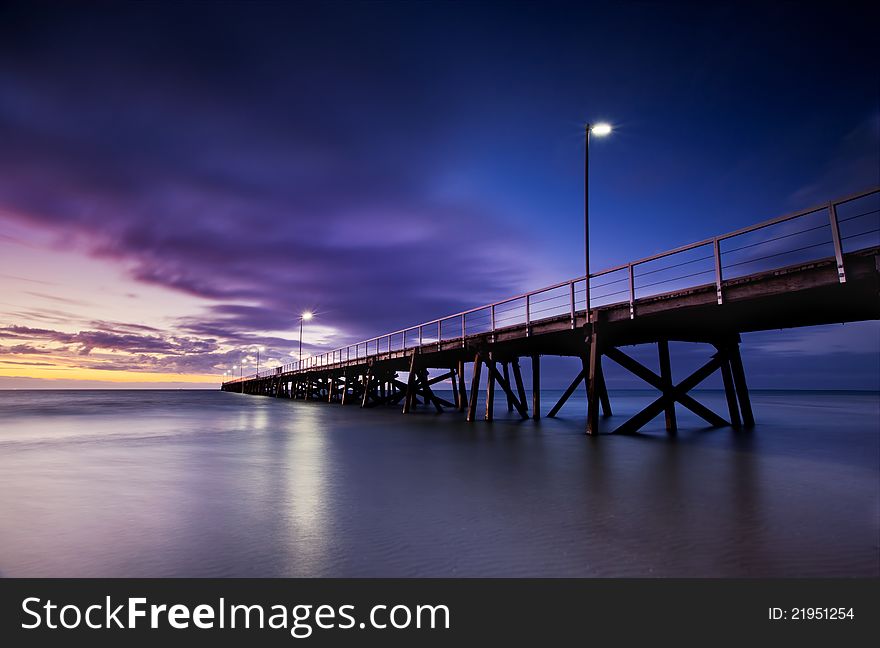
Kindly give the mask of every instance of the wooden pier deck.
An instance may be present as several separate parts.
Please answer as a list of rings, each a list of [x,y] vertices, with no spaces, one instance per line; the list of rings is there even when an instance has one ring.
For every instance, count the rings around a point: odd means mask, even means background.
[[[542,416],[540,358],[547,355],[581,357],[581,370],[547,416],[554,416],[580,384],[587,388],[587,433],[598,433],[600,412],[609,417],[612,412],[603,374],[603,359],[613,361],[658,390],[658,398],[632,418],[613,427],[613,433],[633,432],[663,413],[669,433],[676,432],[676,406],[684,406],[714,426],[750,427],[754,422],[740,350],[740,333],[880,318],[880,192],[877,188],[590,275],[590,308],[585,302],[585,276],[380,336],[296,362],[223,383],[224,391],[373,407],[396,406],[405,414],[418,404],[462,414],[471,422],[477,418],[477,393],[486,389],[484,420],[493,420],[496,385],[509,410],[525,418]],[[709,345],[711,355],[702,367],[677,384],[673,384],[668,343],[673,340]],[[726,418],[698,402],[689,393],[714,372],[720,372],[727,398]],[[621,348],[638,344],[657,344],[660,374],[632,359]],[[527,396],[519,360],[530,358],[532,394]],[[442,398],[431,388],[444,380],[452,386],[452,401]],[[465,366],[472,363],[471,381],[465,381]]]

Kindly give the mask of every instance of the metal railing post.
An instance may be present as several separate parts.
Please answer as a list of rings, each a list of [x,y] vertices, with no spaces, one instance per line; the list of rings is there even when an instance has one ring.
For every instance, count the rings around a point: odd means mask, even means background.
[[[590,276],[588,273],[585,278],[585,304],[586,318],[588,325],[592,322],[590,309],[591,309],[590,282]]]
[[[569,284],[570,292],[570,318],[571,328],[575,330],[576,324],[576,320],[575,315],[576,311],[575,298],[575,281],[573,281]]]
[[[716,290],[717,302],[719,305],[723,303],[722,290],[722,272],[720,250],[719,239],[715,238],[713,241],[713,247],[715,267]]]
[[[530,336],[530,296],[528,293],[525,297],[525,308],[526,330],[526,336]]]
[[[634,275],[634,270],[633,265],[631,262],[628,266],[629,292],[630,319],[634,319],[635,315],[634,300],[635,302]]]
[[[462,313],[461,318],[461,326],[462,348],[466,347],[465,346],[466,330],[466,313]]]
[[[829,215],[834,247],[835,256],[837,267],[839,283],[846,283],[846,278],[838,219],[836,207],[833,202],[829,204]]]

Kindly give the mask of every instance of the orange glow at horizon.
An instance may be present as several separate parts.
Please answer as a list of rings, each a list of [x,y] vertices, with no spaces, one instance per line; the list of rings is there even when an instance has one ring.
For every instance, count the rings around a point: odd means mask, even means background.
[[[106,370],[58,365],[34,367],[26,367],[10,365],[4,365],[0,362],[0,377],[17,378],[28,378],[48,380],[72,380],[95,381],[117,383],[158,383],[169,382],[220,383],[227,379],[220,373],[216,375],[174,373],[121,370]]]

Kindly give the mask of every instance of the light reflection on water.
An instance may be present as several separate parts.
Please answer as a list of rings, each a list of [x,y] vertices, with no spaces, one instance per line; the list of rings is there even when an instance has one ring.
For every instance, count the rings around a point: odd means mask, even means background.
[[[373,410],[210,392],[0,392],[0,574],[13,576],[880,576],[880,454],[877,394],[759,392],[752,395],[760,425],[751,433],[709,429],[680,412],[681,431],[673,440],[664,435],[660,416],[642,436],[591,438],[582,435],[584,398],[577,393],[558,420],[523,421],[507,416],[501,401],[493,424],[466,424],[456,415],[419,411],[405,418],[396,410]],[[650,393],[613,393],[616,424],[648,402]],[[723,395],[703,392],[699,398],[723,413]]]

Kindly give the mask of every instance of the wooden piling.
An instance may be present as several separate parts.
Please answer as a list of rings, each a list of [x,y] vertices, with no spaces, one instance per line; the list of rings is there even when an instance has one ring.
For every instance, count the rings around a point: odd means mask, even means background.
[[[540,417],[540,391],[541,387],[540,374],[540,354],[534,354],[531,356],[532,376],[532,415],[533,419],[538,420]]]
[[[493,421],[494,407],[495,377],[494,373],[498,370],[495,367],[495,361],[490,358],[486,360],[487,372],[487,393],[486,402],[485,421]]]
[[[369,399],[370,391],[370,386],[372,381],[373,375],[373,368],[371,364],[368,368],[364,375],[363,388],[363,395],[361,405],[362,408],[366,407]]]
[[[728,355],[731,367],[733,380],[736,390],[739,402],[743,425],[747,428],[754,427],[755,423],[753,414],[743,366],[739,348],[739,342],[737,341],[728,346]]]
[[[526,396],[518,357],[512,360],[512,369],[516,385],[519,401],[525,409],[527,407]]]
[[[457,411],[460,405],[459,399],[458,380],[457,372],[454,367],[450,369],[451,380],[450,378],[453,395],[453,402],[455,407]]]
[[[663,385],[665,420],[667,432],[672,433],[677,432],[677,424],[675,408],[675,401],[673,397],[673,384],[668,342],[666,339],[658,341],[659,364],[661,381]]]
[[[415,394],[416,364],[417,364],[417,353],[414,352],[410,361],[410,366],[406,389],[406,393],[404,399],[404,403],[402,411],[405,415],[409,412],[413,405]]]
[[[458,391],[459,395],[458,408],[458,412],[464,412],[467,407],[468,398],[466,389],[464,372],[465,366],[465,362],[461,359],[458,363],[457,373],[458,375]]]
[[[502,373],[505,383],[509,384],[509,370],[507,362],[502,362]],[[514,408],[509,392],[505,390],[507,409],[508,412],[512,412]]]
[[[470,396],[468,407],[466,420],[469,422],[473,422],[475,417],[480,381],[481,370],[482,366],[482,358],[480,352],[476,352],[473,364],[473,373]]]
[[[735,387],[732,376],[729,356],[726,349],[720,349],[719,351],[722,355],[720,368],[722,377],[729,414],[732,426],[736,429],[742,428],[742,422],[738,407]]]
[[[600,354],[598,346],[598,336],[595,330],[595,323],[593,323],[594,328],[590,338],[590,350],[588,372],[586,378],[588,381],[588,403],[587,424],[586,433],[592,435],[597,435],[599,431],[598,421],[599,417],[599,413],[598,390],[596,389],[597,377],[597,370],[600,359]]]

